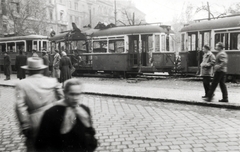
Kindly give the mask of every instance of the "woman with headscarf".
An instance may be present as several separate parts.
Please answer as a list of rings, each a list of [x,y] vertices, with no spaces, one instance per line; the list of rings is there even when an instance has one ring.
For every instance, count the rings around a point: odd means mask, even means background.
[[[72,65],[71,61],[69,57],[68,58],[66,54],[63,50],[62,54],[62,58],[60,60],[60,64],[59,68],[60,66],[60,72],[61,70],[60,75],[60,82],[65,83],[63,82],[71,78],[71,71]]]
[[[90,109],[86,106],[79,103],[81,102],[80,97],[82,93],[82,84],[76,79],[71,79],[66,81],[64,89],[65,98],[57,102],[56,105],[46,111],[43,117],[37,137],[35,147],[38,152],[82,152],[90,152],[94,151],[97,147],[97,140],[94,136],[95,134],[95,130],[92,126],[92,122],[91,113]]]

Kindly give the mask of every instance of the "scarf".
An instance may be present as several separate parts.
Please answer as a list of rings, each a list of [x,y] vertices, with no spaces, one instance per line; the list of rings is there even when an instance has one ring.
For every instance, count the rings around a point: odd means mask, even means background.
[[[69,132],[74,126],[76,123],[76,119],[78,119],[83,123],[85,127],[91,127],[90,118],[89,114],[86,112],[87,111],[80,106],[74,107],[72,107],[68,106],[65,102],[64,100],[65,99],[61,100],[55,105],[59,105],[66,106],[66,110],[63,119],[63,121],[60,132],[62,133],[60,134],[65,134]]]

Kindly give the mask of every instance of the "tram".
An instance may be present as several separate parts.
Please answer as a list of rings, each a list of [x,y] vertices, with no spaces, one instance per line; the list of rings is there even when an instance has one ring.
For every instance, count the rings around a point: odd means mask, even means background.
[[[170,28],[170,26],[148,25],[141,25],[135,26],[112,27],[105,29],[92,29],[89,31],[82,32],[86,35],[86,39],[79,35],[79,39],[72,39],[71,36],[64,40],[61,36],[57,35],[49,39],[53,43],[62,42],[57,46],[70,53],[71,60],[76,69],[76,72],[80,74],[87,72],[97,72],[99,71],[107,73],[115,73],[127,75],[129,74],[136,75],[141,73],[150,72],[171,72],[174,67],[175,54],[174,47],[174,32]]]
[[[198,74],[203,53],[201,52],[203,45],[207,44],[211,47],[211,51],[215,54],[218,53],[214,50],[216,43],[221,42],[225,45],[224,49],[228,55],[228,79],[233,79],[240,76],[240,20],[240,16],[227,16],[222,18],[202,21],[197,22],[186,26],[181,29],[181,51],[179,54],[181,58],[181,67],[183,72],[190,73]]]
[[[27,36],[17,36],[0,38],[0,53],[1,51],[0,60],[0,71],[3,71],[3,60],[4,56],[3,54],[4,52],[8,52],[9,55],[11,60],[11,63],[13,71],[15,70],[15,61],[16,57],[19,53],[19,50],[23,50],[24,53],[28,56],[32,56],[32,51],[35,50],[39,53],[40,53],[42,49],[44,49],[48,50],[49,46],[48,36],[36,35],[29,35]]]

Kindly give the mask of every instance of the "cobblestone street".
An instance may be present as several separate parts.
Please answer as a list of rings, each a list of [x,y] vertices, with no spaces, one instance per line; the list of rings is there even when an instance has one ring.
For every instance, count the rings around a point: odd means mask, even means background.
[[[159,102],[129,99],[87,95],[83,95],[82,98],[83,103],[91,108],[94,124],[97,131],[97,137],[100,142],[100,146],[96,151],[112,151],[127,152],[154,151],[185,152],[192,151],[196,152],[205,151],[210,152],[214,151],[218,152],[223,151],[240,152],[240,112],[238,111],[215,108],[179,104],[163,103]],[[25,151],[24,142],[23,144],[24,138],[19,135],[18,126],[14,112],[14,89],[7,87],[0,87],[0,151],[5,152],[16,152]]]

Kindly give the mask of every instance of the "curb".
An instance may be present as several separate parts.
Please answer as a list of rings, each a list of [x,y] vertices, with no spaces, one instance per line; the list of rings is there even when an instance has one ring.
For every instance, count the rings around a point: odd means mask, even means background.
[[[110,97],[126,98],[135,99],[154,101],[161,102],[170,103],[183,104],[194,105],[207,107],[222,108],[237,110],[240,110],[240,104],[228,103],[210,102],[206,102],[188,101],[183,100],[167,99],[158,98],[144,97],[137,96],[125,95],[111,94],[103,93],[87,92],[83,92],[84,94],[91,95],[98,95]]]
[[[83,92],[83,94],[90,95],[97,95],[110,97],[127,98],[134,99],[145,100],[161,102],[170,103],[183,104],[194,105],[207,107],[222,108],[237,110],[240,110],[240,104],[228,103],[210,102],[200,102],[194,101],[188,100],[190,101],[181,100],[171,99],[155,98],[147,97],[135,96],[127,95],[111,94],[105,93],[87,92]],[[14,88],[15,87],[14,85],[0,84],[0,86],[6,87],[10,87]]]

